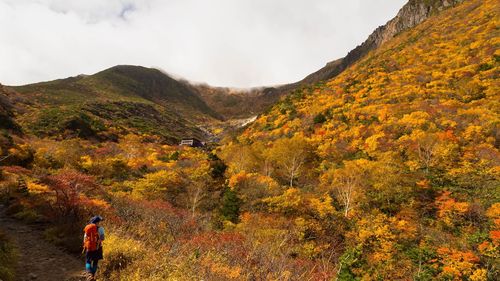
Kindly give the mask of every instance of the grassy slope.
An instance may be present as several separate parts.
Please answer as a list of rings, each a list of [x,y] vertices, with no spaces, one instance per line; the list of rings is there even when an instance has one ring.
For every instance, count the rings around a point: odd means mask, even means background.
[[[12,88],[34,103],[25,115],[19,116],[20,123],[31,132],[41,136],[50,136],[57,135],[66,136],[70,134],[86,138],[110,138],[117,133],[131,130],[160,136],[170,142],[174,142],[180,138],[188,136],[195,136],[203,138],[204,133],[197,127],[197,123],[216,120],[220,117],[206,105],[198,96],[187,87],[157,70],[133,66],[117,66],[89,76],[80,76]],[[107,132],[111,127],[113,132]]]
[[[265,94],[263,88],[257,88],[245,90],[235,89],[220,87],[213,87],[206,85],[190,85],[203,99],[207,104],[226,119],[241,118],[246,118],[259,114],[278,100],[279,96],[273,96]]]

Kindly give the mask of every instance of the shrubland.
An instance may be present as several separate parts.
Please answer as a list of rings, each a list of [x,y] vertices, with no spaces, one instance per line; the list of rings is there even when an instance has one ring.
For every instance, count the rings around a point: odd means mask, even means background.
[[[142,135],[116,131],[116,138],[100,140],[75,137],[62,141],[45,137],[0,135],[2,152],[10,157],[2,161],[0,192],[8,207],[6,212],[26,221],[45,223],[47,238],[75,252],[80,250],[82,228],[88,218],[96,213],[104,216],[108,237],[104,245],[105,259],[100,270],[101,280],[497,280],[499,276],[500,210],[500,112],[498,2],[492,0],[478,1],[472,0],[443,12],[388,42],[334,79],[296,90],[260,116],[241,133],[227,137],[218,147],[202,149],[167,145],[149,130]]]
[[[5,233],[3,229],[0,229],[0,279],[2,280],[9,281],[14,280],[15,274],[15,268],[17,257],[17,253],[12,243]]]

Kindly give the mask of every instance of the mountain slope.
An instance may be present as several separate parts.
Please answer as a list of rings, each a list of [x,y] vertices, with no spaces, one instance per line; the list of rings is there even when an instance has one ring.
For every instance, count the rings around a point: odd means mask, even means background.
[[[194,113],[197,115],[205,115],[215,118],[220,117],[212,110],[194,93],[183,83],[181,83],[158,70],[139,66],[120,65],[105,70],[89,76],[84,75],[47,82],[33,84],[17,87],[11,87],[20,92],[26,94],[35,94],[35,98],[45,103],[54,104],[62,103],[63,104],[92,100],[100,101],[108,100],[149,101],[167,107],[171,107],[171,110],[181,114],[189,115]]]
[[[168,130],[176,130],[169,138],[173,140],[187,135],[204,136],[203,130],[197,129],[197,125],[216,120],[239,118],[244,119],[257,115],[267,110],[283,96],[306,88],[310,85],[336,76],[363,57],[369,52],[378,48],[393,37],[423,21],[433,14],[462,1],[456,0],[411,0],[399,12],[397,16],[385,25],[378,28],[364,43],[353,50],[344,58],[329,63],[323,68],[298,82],[277,87],[266,87],[243,90],[192,84],[186,81],[176,80],[158,70],[136,66],[116,66],[89,76],[80,76],[13,88],[42,107],[69,106],[84,107],[95,114],[111,101],[119,103],[125,102],[140,109],[126,110],[125,125],[140,128],[142,132],[154,133],[154,129],[157,125],[164,128],[162,135],[168,134]],[[100,119],[124,120],[116,117],[119,108],[111,105],[112,109],[104,110],[109,116],[99,116]],[[46,135],[64,131],[68,126],[55,122],[59,125]],[[148,112],[154,117],[131,121],[134,112],[146,117]],[[44,122],[33,130],[43,134]],[[29,123],[41,119],[32,114],[31,119],[23,123]],[[54,118],[61,119],[60,117],[48,116],[48,123],[54,123]],[[89,134],[93,136],[98,128],[88,129]],[[73,122],[65,119],[62,123]],[[147,104],[153,107],[143,108]],[[169,124],[166,126],[161,126],[161,123]],[[155,126],[147,126],[148,122]]]
[[[14,114],[15,108],[13,104],[13,93],[8,91],[5,87],[0,84],[0,129],[9,130],[16,131],[14,132],[19,132],[20,129],[18,125],[14,120]]]
[[[202,99],[215,111],[221,115],[226,119],[242,118],[246,118],[257,115],[261,113],[279,98],[279,96],[274,97],[271,93],[267,93],[264,88],[240,89],[236,89],[221,87],[212,87],[208,85],[204,85],[190,84],[193,90],[197,92]]]
[[[246,134],[264,136],[281,135],[285,132],[301,131],[310,133],[311,125],[314,130],[319,126],[339,126],[339,120],[344,124],[380,124],[389,117],[385,116],[383,120],[376,113],[376,109],[393,110],[393,117],[397,118],[417,110],[427,111],[433,117],[443,113],[436,107],[454,108],[454,112],[471,108],[481,108],[486,110],[485,119],[497,118],[500,91],[498,77],[500,58],[498,32],[494,19],[497,15],[492,2],[471,1],[458,8],[446,11],[388,42],[381,48],[373,52],[337,77],[294,94],[273,106],[271,112],[260,117]],[[325,116],[319,122],[314,122],[313,117],[320,114]],[[496,139],[496,131],[490,131]],[[368,134],[372,131],[368,130],[364,134]]]
[[[208,92],[203,96],[208,103],[218,108],[231,118],[234,114],[229,107],[236,105],[243,109],[236,115],[241,118],[247,117],[263,111],[278,101],[281,97],[313,84],[333,78],[367,55],[370,51],[375,50],[391,39],[397,36],[403,32],[419,24],[438,12],[453,6],[464,0],[411,0],[402,7],[396,16],[384,25],[377,28],[363,43],[352,50],[345,57],[327,63],[325,67],[309,75],[300,81],[275,87],[254,88],[249,96],[242,92],[236,93],[232,92],[229,99],[232,101],[229,106],[219,102],[221,96],[225,92]],[[251,107],[245,107],[249,104],[255,105]]]
[[[25,106],[28,113],[18,117],[19,121],[28,131],[40,136],[77,136],[85,138],[116,138],[116,134],[122,134],[130,130],[160,136],[169,142],[175,142],[180,138],[193,136],[205,139],[206,133],[197,125],[209,121],[220,120],[220,115],[215,112],[190,88],[186,84],[179,82],[158,70],[135,66],[116,66],[89,76],[82,75],[75,77],[10,88],[20,93],[26,100],[30,100],[31,106]]]
[[[80,76],[48,82],[34,84],[14,88],[23,93],[32,93],[36,92],[47,94],[42,102],[51,104],[86,101],[87,99],[96,100],[145,100],[168,107],[174,112],[187,119],[205,120],[204,117],[220,119],[247,118],[261,113],[278,101],[282,96],[316,83],[335,77],[350,66],[400,33],[424,21],[430,16],[441,10],[457,4],[462,0],[411,0],[400,10],[396,16],[385,25],[378,28],[370,35],[366,41],[351,51],[343,58],[330,62],[323,68],[307,76],[301,81],[276,87],[266,87],[243,90],[192,84],[186,81],[179,81],[170,77],[158,70],[136,66],[121,65],[113,67],[90,76]]]
[[[384,25],[377,28],[363,43],[352,50],[343,58],[330,62],[323,68],[309,75],[298,83],[300,84],[315,83],[333,78],[337,75],[373,50],[377,49],[382,45],[402,32],[411,28],[419,24],[437,12],[461,2],[464,0],[411,0],[402,7],[396,16]]]
[[[102,85],[108,82],[112,82],[108,85],[111,89],[115,88],[122,94],[127,93],[130,95],[137,95],[145,99],[164,106],[172,105],[177,109],[180,114],[192,115],[197,112],[215,118],[221,117],[209,107],[199,96],[183,83],[181,83],[156,69],[146,68],[138,66],[116,66],[86,78],[93,80],[86,82],[90,84]]]
[[[220,157],[229,162],[230,179],[239,197],[255,199],[264,197],[247,192],[254,189],[268,194],[263,200],[274,214],[284,216],[308,236],[303,240],[308,249],[314,248],[314,255],[334,260],[338,280],[497,280],[500,275],[498,256],[500,225],[500,97],[500,33],[498,27],[500,4],[497,0],[471,0],[444,11],[390,40],[336,77],[288,96],[259,118],[236,139],[229,139],[220,152]],[[276,195],[251,178],[260,177],[274,180],[286,186]],[[328,239],[335,235],[339,237],[334,243]],[[327,229],[333,222],[335,230]],[[328,209],[332,217],[324,214]],[[306,205],[309,199],[315,204]]]

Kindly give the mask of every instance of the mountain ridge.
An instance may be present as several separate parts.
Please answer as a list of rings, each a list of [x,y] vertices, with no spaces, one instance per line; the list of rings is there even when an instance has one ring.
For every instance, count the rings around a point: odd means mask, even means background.
[[[205,91],[202,95],[207,103],[215,107],[227,117],[236,117],[245,118],[267,109],[285,95],[306,86],[330,79],[338,75],[372,51],[378,48],[386,42],[401,33],[421,23],[434,14],[463,2],[463,0],[409,0],[399,11],[395,17],[390,20],[384,25],[380,26],[373,31],[364,42],[353,49],[344,57],[329,62],[322,68],[308,75],[301,80],[296,82],[277,86],[265,86],[252,88],[245,90],[233,92],[231,96],[231,104],[244,109],[243,113],[234,114],[232,110],[219,101],[221,96],[231,88],[220,87],[223,91]],[[254,106],[248,107],[249,103]]]
[[[40,105],[63,106],[83,104],[87,105],[86,111],[97,117],[99,109],[114,116],[119,116],[118,104],[126,106],[125,115],[129,120],[136,113],[152,118],[154,124],[164,122],[172,125],[176,123],[183,128],[190,127],[194,129],[204,123],[221,122],[232,119],[245,119],[263,113],[283,97],[303,88],[335,77],[365,56],[402,32],[424,21],[430,16],[444,9],[462,2],[462,0],[411,0],[400,9],[396,16],[384,25],[377,28],[363,43],[352,50],[345,57],[327,63],[325,67],[307,76],[300,81],[275,87],[259,87],[248,89],[235,89],[223,87],[214,87],[204,84],[197,84],[184,79],[177,79],[158,69],[129,65],[117,65],[91,75],[82,75],[21,86],[8,87],[25,95]],[[206,128],[197,129],[184,134],[199,137],[206,136]],[[142,119],[136,126],[146,127]],[[105,110],[101,103],[109,103]],[[166,115],[159,111],[166,111],[170,113]],[[155,132],[150,127],[149,132]],[[177,134],[177,138],[183,137]]]
[[[411,0],[401,8],[395,17],[390,20],[384,25],[377,27],[368,37],[365,41],[352,50],[344,57],[329,62],[322,68],[317,71],[310,74],[303,79],[297,82],[281,86],[276,88],[279,92],[280,89],[287,91],[291,88],[295,88],[305,84],[311,84],[330,79],[337,75],[366,55],[372,50],[376,49],[389,40],[401,33],[421,23],[435,13],[463,2],[463,0]]]
[[[39,136],[57,136],[61,138],[72,136],[101,140],[106,139],[116,139],[116,136],[128,132],[145,133],[159,136],[169,143],[175,143],[183,137],[192,137],[205,138],[209,135],[196,125],[211,120],[221,120],[220,116],[208,107],[203,100],[186,85],[175,80],[159,70],[136,66],[123,65],[110,68],[91,75],[80,75],[57,80],[6,88],[13,92],[17,92],[25,99],[17,104],[28,113],[19,115],[15,119],[29,132]]]
[[[163,97],[156,79],[149,80],[152,70],[127,66],[128,71],[140,71],[139,75],[123,75],[122,71],[73,78],[43,85],[18,96],[14,89],[0,88],[1,104],[27,130],[49,132],[47,137],[11,136],[9,131],[0,130],[0,197],[5,199],[5,211],[17,220],[43,225],[45,238],[75,254],[81,254],[81,227],[97,212],[106,218],[106,226],[113,230],[106,239],[105,259],[99,267],[98,279],[115,280],[332,280],[499,280],[500,267],[500,41],[498,19],[500,4],[499,0],[471,0],[442,12],[389,40],[333,78],[296,89],[257,117],[255,121],[224,138],[220,143],[202,149],[168,144],[153,136],[162,132],[167,139],[187,134],[195,122],[222,122],[201,111],[174,111],[176,96]],[[229,110],[247,104],[223,100],[224,95],[239,95],[228,88],[211,89],[183,82],[192,95],[223,95],[206,103],[209,107]],[[36,257],[45,257],[48,247],[27,253]],[[47,273],[42,271],[33,272],[42,280]],[[21,259],[19,265],[33,264]],[[227,110],[224,115],[238,114]]]

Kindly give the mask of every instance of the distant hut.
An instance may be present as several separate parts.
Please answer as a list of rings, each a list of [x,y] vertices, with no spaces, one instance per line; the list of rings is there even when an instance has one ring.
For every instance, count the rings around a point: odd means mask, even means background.
[[[206,144],[195,138],[188,138],[186,139],[182,139],[180,143],[180,146],[200,147],[202,147]]]

